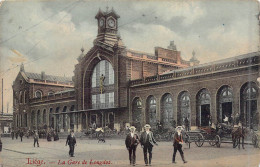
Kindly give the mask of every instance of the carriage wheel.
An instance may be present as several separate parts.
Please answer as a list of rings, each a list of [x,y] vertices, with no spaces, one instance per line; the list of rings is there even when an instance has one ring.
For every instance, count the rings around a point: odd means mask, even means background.
[[[221,139],[219,135],[216,135],[215,138],[215,145],[218,147],[220,147],[221,143]]]
[[[204,136],[200,133],[198,133],[195,143],[198,147],[201,147],[204,143]]]
[[[257,134],[253,134],[252,139],[252,143],[255,148],[258,148],[259,141],[258,140],[258,135]]]
[[[190,149],[190,142],[191,144],[190,137],[187,133],[186,134],[185,132],[184,142],[188,144],[188,145]]]
[[[215,140],[209,140],[209,144],[212,146],[215,146],[216,144]]]

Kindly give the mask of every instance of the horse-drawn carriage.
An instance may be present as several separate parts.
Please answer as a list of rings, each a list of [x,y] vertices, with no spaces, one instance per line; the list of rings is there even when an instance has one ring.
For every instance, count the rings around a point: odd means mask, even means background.
[[[221,143],[231,143],[233,144],[233,148],[239,147],[240,149],[240,144],[242,140],[242,146],[244,149],[244,143],[246,144],[250,144],[257,148],[258,146],[259,148],[259,138],[257,134],[252,130],[241,126],[234,126],[228,125],[224,123],[219,123],[216,128],[213,128],[209,126],[201,127],[199,127],[195,130],[194,130],[187,132],[183,131],[183,137],[185,142],[191,144],[189,143],[193,142],[199,147],[203,146],[204,142],[208,142],[211,146],[215,146],[220,147]]]
[[[185,143],[189,144],[189,148],[190,147],[190,143],[193,142],[199,147],[203,146],[204,142],[208,142],[211,146],[215,146],[220,147],[221,143],[221,139],[216,130],[215,129],[208,126],[204,127],[199,127],[195,130],[189,131],[183,131],[183,139]]]
[[[217,131],[223,143],[233,143],[233,147],[235,148],[238,146],[240,149],[240,143],[241,143],[243,148],[244,148],[244,144],[248,144],[252,145],[256,148],[260,147],[259,146],[259,141],[258,136],[253,129],[250,129],[241,125],[238,126],[238,125],[233,126],[225,124],[226,123],[219,123],[217,127]],[[242,140],[242,144],[241,142]]]

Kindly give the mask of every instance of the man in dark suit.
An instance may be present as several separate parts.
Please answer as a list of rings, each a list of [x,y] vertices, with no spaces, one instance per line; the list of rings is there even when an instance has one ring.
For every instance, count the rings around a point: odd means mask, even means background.
[[[22,139],[24,135],[23,130],[21,130],[19,134],[21,139],[21,143],[22,141]]]
[[[188,163],[187,162],[184,158],[184,154],[182,150],[183,139],[181,131],[182,131],[182,127],[180,126],[179,125],[176,129],[176,131],[174,135],[173,141],[174,153],[173,151],[172,163],[176,163],[175,159],[177,150],[178,150],[181,156],[184,163]]]
[[[136,163],[136,150],[137,146],[139,143],[139,138],[137,134],[135,133],[135,129],[137,129],[133,126],[130,127],[130,132],[126,137],[125,143],[127,150],[128,148],[129,154],[130,165],[132,164],[134,167]]]
[[[68,135],[66,143],[66,147],[68,143],[70,150],[69,151],[69,155],[72,157],[74,157],[74,148],[76,144],[76,139],[74,135],[74,131],[72,130],[70,134],[71,135]]]
[[[141,136],[140,140],[142,148],[143,148],[143,152],[144,156],[145,165],[148,166],[147,154],[147,150],[149,154],[149,164],[151,167],[152,153],[152,149],[154,144],[157,145],[158,145],[155,140],[153,136],[153,134],[150,130],[151,126],[147,124],[143,127],[145,128],[145,132],[142,133]]]

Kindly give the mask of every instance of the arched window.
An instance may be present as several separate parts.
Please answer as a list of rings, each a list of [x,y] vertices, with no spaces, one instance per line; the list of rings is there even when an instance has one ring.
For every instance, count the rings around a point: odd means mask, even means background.
[[[251,129],[257,130],[258,129],[259,121],[259,114],[257,102],[258,96],[258,89],[257,85],[253,82],[249,82],[245,84],[244,84],[241,89],[241,111],[240,120],[243,124]]]
[[[197,122],[197,126],[209,126],[209,121],[211,116],[210,109],[211,98],[208,90],[204,88],[199,91],[196,97],[197,105]]]
[[[133,124],[137,129],[137,131],[140,131],[141,129],[142,112],[142,103],[140,98],[138,97],[134,99],[132,106],[132,118]]]
[[[20,91],[19,98],[19,103],[23,103],[23,93],[24,92]]]
[[[113,88],[114,82],[114,71],[112,66],[109,61],[105,60],[101,60],[94,68],[92,73],[91,82],[91,88],[92,86],[91,93],[91,99],[92,107],[93,109],[106,108],[113,108],[114,106],[114,86]]]
[[[35,98],[41,98],[42,96],[42,92],[39,90],[38,89],[35,93]]]
[[[226,116],[230,118],[231,118],[233,111],[232,113],[233,96],[233,92],[231,88],[232,87],[226,86],[222,86],[219,90],[217,96],[217,108],[218,122],[223,122]],[[230,119],[229,119],[230,121],[232,120]]]
[[[100,87],[100,84],[105,85],[110,85],[114,84],[114,71],[112,66],[109,61],[105,60],[101,60],[94,68],[92,74],[92,88],[96,87]],[[103,78],[104,76],[104,80]]]
[[[161,123],[162,123],[164,127],[171,126],[176,126],[173,124],[176,124],[173,118],[173,102],[172,95],[170,94],[165,94],[162,98],[161,104],[162,102],[161,118]]]
[[[185,125],[185,121],[186,119],[186,123],[190,123],[191,119],[191,115],[190,102],[190,94],[186,91],[179,93],[178,102],[178,109],[177,113],[178,121],[178,125]]]
[[[24,103],[27,103],[28,101],[28,95],[27,91],[24,91]]]
[[[149,123],[152,127],[156,126],[156,120],[157,122],[156,115],[156,100],[154,96],[149,96],[147,99],[147,108],[146,117],[147,123]]]

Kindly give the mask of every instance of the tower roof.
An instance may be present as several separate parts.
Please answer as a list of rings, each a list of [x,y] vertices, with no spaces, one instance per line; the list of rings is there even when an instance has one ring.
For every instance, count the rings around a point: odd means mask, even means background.
[[[115,11],[113,8],[113,6],[109,11],[107,7],[107,11],[102,11],[100,8],[99,10],[95,17],[97,19],[103,16],[104,17],[112,16],[117,19],[117,18],[121,18],[120,17]]]

